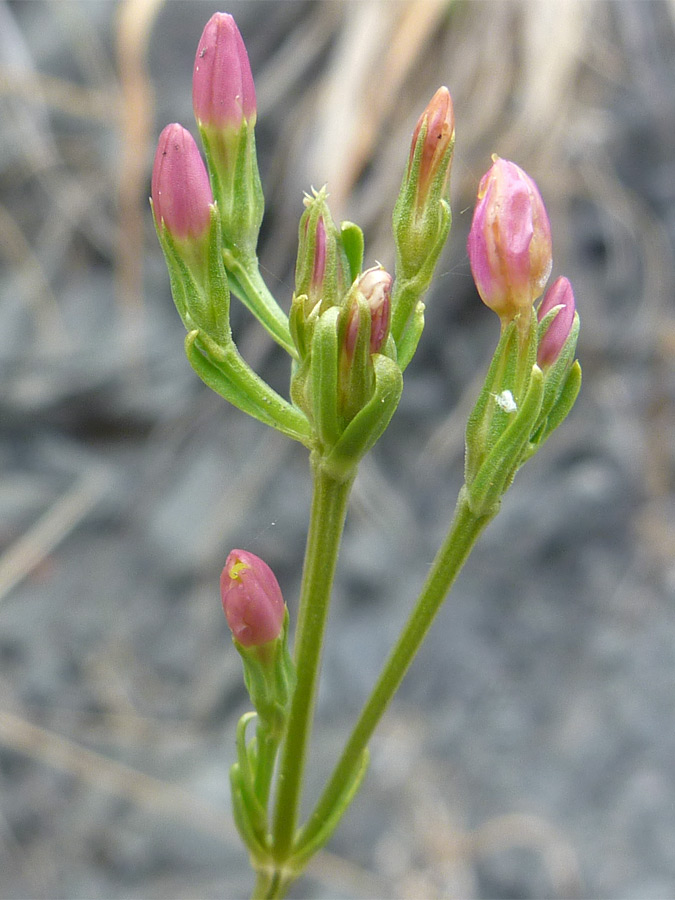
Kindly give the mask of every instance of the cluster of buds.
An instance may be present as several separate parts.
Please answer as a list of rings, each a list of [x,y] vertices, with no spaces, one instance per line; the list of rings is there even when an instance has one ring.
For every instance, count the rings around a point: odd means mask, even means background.
[[[474,280],[483,302],[501,317],[502,335],[484,385],[467,427],[466,484],[475,509],[493,509],[524,461],[532,455],[569,412],[580,388],[580,367],[573,361],[580,324],[569,279],[560,276],[549,288],[534,315],[534,304],[542,296],[552,268],[552,245],[549,219],[536,183],[514,163],[493,156],[493,165],[481,180],[468,241],[468,253]]]
[[[519,166],[494,155],[491,167],[481,180],[467,246],[474,281],[483,302],[500,316],[503,329],[518,317],[521,331],[527,329],[535,301],[541,297],[552,270],[552,244],[549,218],[537,185]],[[546,321],[547,328],[538,341],[537,361],[542,368],[549,368],[560,355],[573,330],[576,311],[571,285],[566,278],[559,278],[551,285],[538,309],[537,317],[540,322],[556,307],[556,315]]]
[[[230,14],[216,13],[206,25],[197,50],[193,76],[193,106],[207,159],[208,173],[193,137],[179,124],[168,125],[160,135],[152,175],[152,203],[156,229],[168,266],[175,303],[188,330],[198,328],[222,344],[229,339],[229,289],[222,250],[235,243],[241,255],[254,257],[264,204],[255,151],[254,128],[256,117],[256,99],[248,56],[236,24]]]
[[[327,202],[327,191],[323,188],[304,198],[305,209],[300,221],[294,291],[289,319],[290,330],[298,353],[298,362],[291,379],[291,396],[294,402],[312,421],[324,455],[331,453],[348,430],[353,467],[362,454],[360,447],[369,447],[389,421],[400,395],[400,375],[394,346],[388,343],[391,315],[392,276],[378,265],[363,271],[363,235],[358,226],[345,221],[339,230],[333,221]],[[383,405],[381,393],[387,386],[387,399]],[[386,375],[378,381],[377,371]],[[342,450],[336,453],[342,460]]]

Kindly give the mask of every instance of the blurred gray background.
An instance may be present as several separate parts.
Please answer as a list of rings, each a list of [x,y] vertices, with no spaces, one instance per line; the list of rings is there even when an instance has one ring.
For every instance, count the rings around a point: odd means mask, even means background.
[[[314,800],[417,592],[452,512],[462,475],[463,425],[498,335],[498,319],[477,300],[464,249],[476,187],[493,151],[522,165],[537,181],[551,213],[555,272],[572,278],[583,324],[579,352],[586,379],[575,411],[546,448],[522,472],[468,564],[375,739],[366,783],[335,837],[291,895],[306,898],[675,897],[675,509],[674,500],[675,3],[595,0],[246,2],[0,0],[0,895],[4,898],[239,898],[251,888],[247,860],[230,823],[228,780],[236,720],[249,707],[218,598],[217,575],[233,545],[261,554],[276,572],[294,616],[310,497],[306,453],[211,395],[189,368],[147,202],[155,137],[170,120],[191,127],[191,62],[203,25],[217,8],[234,13],[247,44],[258,89],[260,165],[268,203],[260,249],[265,278],[288,309],[302,191],[328,182],[335,217],[357,220],[366,230],[366,261],[392,265],[390,217],[416,119],[439,84],[447,83],[455,100],[457,141],[452,184],[454,228],[428,300],[427,328],[392,426],[362,467],[349,515],[328,633],[306,800]],[[287,389],[287,361],[243,310],[234,307],[233,326],[243,353],[280,390]]]

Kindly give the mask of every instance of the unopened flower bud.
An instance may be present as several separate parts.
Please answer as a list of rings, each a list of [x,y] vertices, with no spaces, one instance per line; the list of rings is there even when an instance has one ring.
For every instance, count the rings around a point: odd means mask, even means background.
[[[252,553],[241,550],[233,550],[228,556],[220,581],[221,594],[224,611],[235,640],[244,647],[260,646],[276,639],[281,635],[285,612],[285,605],[277,579],[268,565]]]
[[[389,333],[390,317],[391,295],[393,277],[380,266],[376,266],[367,270],[361,276],[358,282],[358,289],[366,300],[370,313],[370,353],[378,353],[383,346]]]
[[[214,195],[217,202],[225,247],[241,261],[255,257],[259,231],[264,209],[264,199],[258,171],[254,132],[257,113],[255,90],[246,48],[233,18],[229,14],[215,13],[206,25],[198,46],[193,71],[193,107],[206,155]]]
[[[350,421],[370,398],[373,388],[373,367],[372,354],[381,352],[389,334],[390,318],[390,299],[393,278],[380,265],[367,270],[355,281],[344,301],[340,314],[339,394],[338,406],[345,420]]]
[[[515,164],[499,158],[495,154],[493,165],[480,181],[477,202],[468,239],[468,252],[473,276],[479,293],[484,303],[500,315],[503,322],[508,322],[521,313],[528,313],[533,303],[542,293],[552,267],[552,251],[549,219],[537,186],[531,178]]]
[[[432,183],[437,182],[437,192],[442,196],[446,195],[450,173],[455,133],[454,112],[451,96],[446,86],[441,86],[436,92],[418,121],[412,137],[408,167],[408,175],[410,176],[417,150],[418,141],[422,141],[419,167],[416,180],[416,206],[419,214],[429,199]]]
[[[569,279],[559,276],[548,289],[537,311],[537,318],[540,323],[555,307],[560,306],[539,343],[537,351],[537,363],[543,369],[549,368],[556,362],[571,332],[576,311],[574,295]]]
[[[166,229],[175,241],[182,243],[199,242],[207,234],[210,224],[210,208],[214,201],[207,172],[196,144],[190,133],[179,124],[172,124],[165,127],[160,135],[152,172],[152,203],[157,229]]]
[[[451,227],[452,220],[449,199],[449,181],[455,141],[455,126],[452,100],[447,87],[442,86],[436,92],[422,114],[413,133],[408,161],[399,194],[393,211],[393,231],[396,248],[396,279],[399,290],[395,292],[392,313],[391,333],[398,346],[422,297],[428,288]]]
[[[298,235],[298,250],[295,273],[295,289],[289,319],[290,330],[301,359],[307,356],[316,317],[328,308],[339,304],[349,284],[349,264],[336,226],[331,216],[327,203],[328,192],[325,187],[304,196],[305,209],[300,219]]]
[[[198,125],[219,128],[227,127],[239,129],[244,119],[255,121],[256,113],[256,94],[247,51],[237,25],[231,15],[218,12],[213,15],[205,27],[198,45],[193,72],[193,106]]]

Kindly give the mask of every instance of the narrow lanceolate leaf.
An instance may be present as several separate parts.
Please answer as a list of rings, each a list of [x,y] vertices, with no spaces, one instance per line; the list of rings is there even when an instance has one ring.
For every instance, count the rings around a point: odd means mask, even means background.
[[[319,825],[305,837],[301,831],[293,854],[293,864],[303,867],[312,856],[327,843],[360,788],[366,773],[369,761],[369,752],[366,748],[361,755],[352,776],[345,784],[333,808],[320,825]]]
[[[273,390],[248,365],[239,354],[233,342],[225,347],[217,345],[201,332],[193,331],[186,336],[185,349],[189,361],[204,383],[229,402],[244,412],[309,447],[313,445],[312,429],[305,415]]]

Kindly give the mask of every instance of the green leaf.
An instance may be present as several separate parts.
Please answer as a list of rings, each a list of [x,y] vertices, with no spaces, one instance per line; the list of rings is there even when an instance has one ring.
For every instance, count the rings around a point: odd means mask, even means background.
[[[311,448],[313,444],[313,436],[309,422],[304,414],[279,395],[249,367],[239,354],[233,342],[223,346],[218,345],[203,333],[195,330],[186,335],[185,352],[192,366],[204,383],[229,402],[244,412]]]
[[[243,842],[255,860],[262,862],[267,861],[269,854],[266,845],[266,835],[255,826],[250,817],[250,803],[251,797],[242,779],[239,763],[234,763],[230,769],[230,781],[233,816],[235,824]]]
[[[369,761],[369,752],[367,747],[361,755],[351,777],[345,782],[343,790],[338,797],[334,806],[317,830],[312,833],[309,839],[304,839],[302,829],[299,834],[291,858],[291,864],[300,871],[312,856],[328,842],[359,789],[367,770]]]

